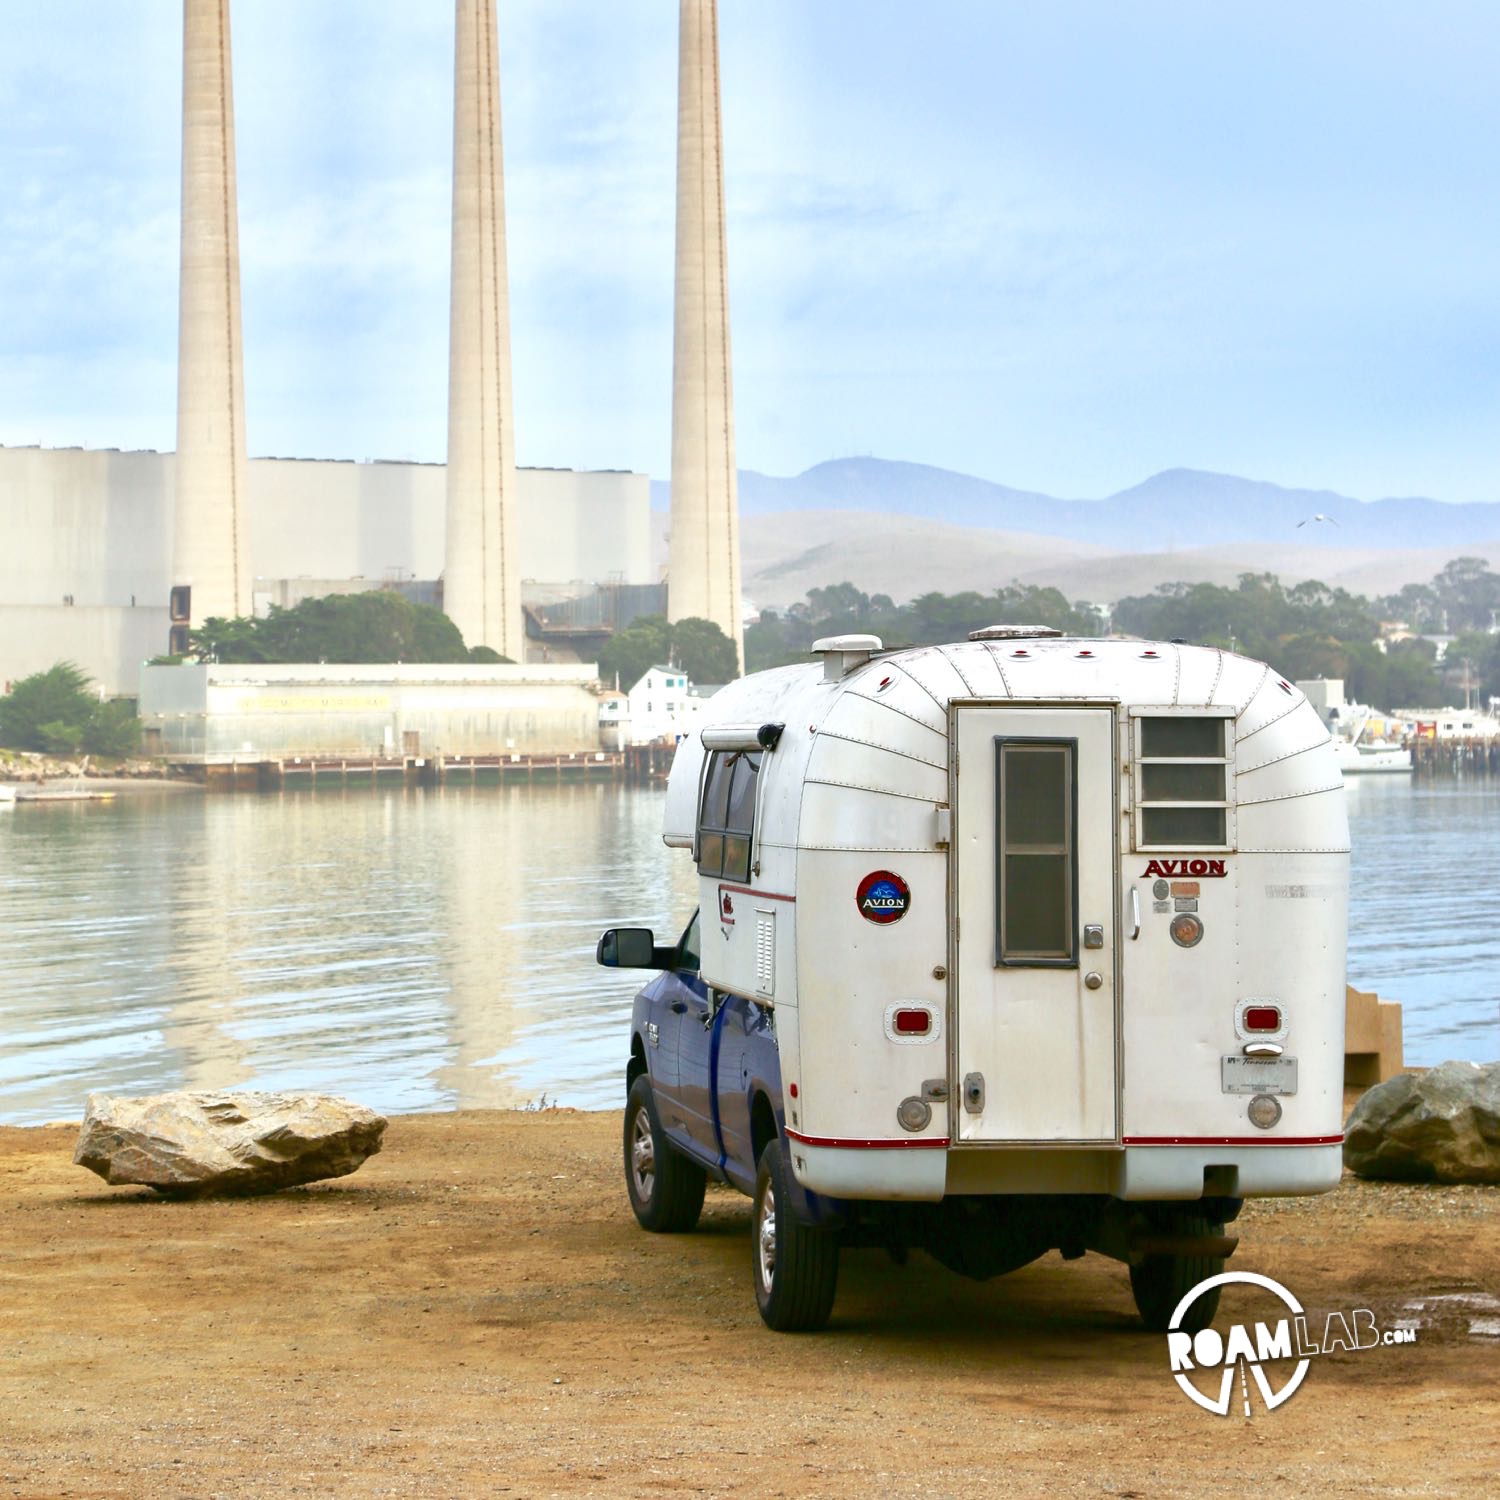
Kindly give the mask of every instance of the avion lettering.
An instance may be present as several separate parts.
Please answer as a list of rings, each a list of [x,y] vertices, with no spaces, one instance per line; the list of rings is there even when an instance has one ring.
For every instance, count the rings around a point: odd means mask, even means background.
[[[1146,877],[1174,877],[1189,876],[1203,878],[1224,878],[1227,873],[1227,861],[1220,859],[1184,858],[1180,859],[1151,859],[1143,873]]]

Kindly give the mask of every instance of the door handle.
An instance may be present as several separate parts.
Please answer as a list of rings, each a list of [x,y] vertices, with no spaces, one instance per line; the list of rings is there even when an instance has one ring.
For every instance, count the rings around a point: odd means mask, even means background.
[[[685,1013],[687,1006],[685,1001],[677,1000],[671,1003],[670,1008],[672,1012],[679,1015]]]
[[[1139,939],[1141,928],[1141,915],[1139,894],[1136,886],[1132,885],[1130,892],[1132,920],[1131,940]]]

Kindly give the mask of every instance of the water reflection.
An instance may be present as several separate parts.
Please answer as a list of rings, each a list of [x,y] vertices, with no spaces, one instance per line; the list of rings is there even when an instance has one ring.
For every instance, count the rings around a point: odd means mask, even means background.
[[[17,1123],[75,1117],[89,1088],[124,1092],[235,1083],[342,1091],[389,1111],[517,1104],[543,1097],[588,1108],[619,1103],[626,1015],[640,976],[597,970],[591,952],[603,925],[637,923],[674,935],[695,900],[689,861],[660,844],[661,791],[607,786],[449,786],[439,789],[329,789],[258,796],[157,795],[12,810],[0,817],[0,1036],[0,1120]],[[1500,1056],[1500,790],[1483,783],[1413,787],[1406,778],[1374,778],[1350,788],[1355,861],[1350,970],[1357,983],[1404,1002],[1409,1061]]]
[[[592,1108],[618,1101],[623,1033],[637,977],[597,970],[591,956],[600,927],[615,919],[675,931],[693,903],[691,871],[660,844],[661,792],[601,786],[449,787],[438,791],[349,789],[234,797],[164,796],[24,809],[0,826],[0,914],[10,961],[0,971],[0,1119],[17,1123],[75,1116],[89,1088],[124,1091],[237,1083],[346,1092],[387,1110],[510,1105],[547,1098]]]

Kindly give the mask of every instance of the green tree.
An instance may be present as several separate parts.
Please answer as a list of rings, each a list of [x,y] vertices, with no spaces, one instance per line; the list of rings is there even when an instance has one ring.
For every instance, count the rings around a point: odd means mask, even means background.
[[[89,753],[116,756],[130,755],[138,743],[138,723],[132,706],[122,702],[101,702],[89,688],[89,678],[74,663],[62,662],[15,683],[10,693],[0,698],[0,742],[13,748],[53,754]]]
[[[693,683],[702,685],[727,683],[738,676],[738,663],[734,644],[717,624],[704,618],[689,617],[679,621],[671,627],[672,660]]]
[[[82,744],[84,732],[95,704],[87,691],[88,679],[81,669],[71,662],[59,662],[49,669],[18,681],[0,702],[0,741],[13,748],[54,753],[59,749],[66,751]]]
[[[627,693],[653,665],[667,665],[671,656],[672,628],[664,615],[637,616],[624,630],[616,632],[599,652],[598,665],[601,679],[607,682],[617,681]]]
[[[456,663],[490,658],[472,658],[456,625],[437,608],[414,603],[395,591],[374,590],[355,594],[339,594],[307,599],[288,609],[273,605],[265,618],[208,618],[189,638],[192,653],[197,659],[224,662],[306,663]]]

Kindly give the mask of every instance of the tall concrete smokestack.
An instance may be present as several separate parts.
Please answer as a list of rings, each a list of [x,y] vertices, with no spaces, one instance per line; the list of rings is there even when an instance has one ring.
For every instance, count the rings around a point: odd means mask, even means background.
[[[453,185],[449,418],[444,608],[470,646],[485,645],[519,662],[524,648],[515,521],[515,473],[504,208],[499,66],[495,0],[457,0]]]
[[[210,616],[249,615],[253,607],[246,501],[247,481],[229,9],[228,0],[184,0],[183,132],[178,403],[171,649],[183,649],[187,630]]]
[[[680,0],[680,34],[673,416],[668,596],[671,621],[698,616],[716,622],[733,641],[743,667],[740,564],[731,369],[716,0]]]

